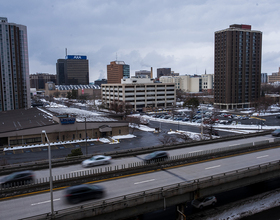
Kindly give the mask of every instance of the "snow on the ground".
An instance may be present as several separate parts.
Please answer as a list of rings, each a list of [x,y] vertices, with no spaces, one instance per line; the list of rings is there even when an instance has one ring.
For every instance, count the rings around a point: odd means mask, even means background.
[[[38,109],[44,113],[48,116],[48,118],[52,119],[53,114],[51,114],[51,113],[40,108],[36,108]]]
[[[268,209],[274,207],[278,206],[280,202],[280,192],[276,192],[263,194],[262,196],[257,196],[252,199],[237,203],[224,210],[223,212],[219,213],[214,216],[208,216],[204,218],[204,220],[217,219],[221,220],[223,219],[232,220],[236,220],[242,217],[248,216]],[[66,106],[61,105],[54,103],[50,103],[48,108],[49,110],[58,114],[73,114],[77,115],[77,121],[84,121],[84,117],[87,117],[88,122],[92,119],[96,121],[98,119],[103,121],[110,119],[100,116],[98,113],[79,109],[75,108],[65,108]],[[230,132],[245,133],[254,132],[266,129],[276,129],[280,128],[280,126],[263,126],[261,127],[257,125],[244,125],[240,124],[236,125],[226,125],[216,124],[215,127],[216,130],[224,130]],[[92,139],[87,139],[88,143],[89,142],[99,141],[105,143],[110,143],[115,144],[120,143],[119,139],[129,138],[133,138],[137,136],[130,134],[128,135],[120,135],[111,137],[111,140],[106,138]],[[162,122],[177,124],[183,124],[187,125],[200,126],[200,123],[182,122],[174,121],[166,119],[160,119],[154,118],[147,116],[142,117],[147,117],[151,120]],[[39,144],[37,145],[19,146],[11,148],[4,148],[4,151],[10,150],[23,149],[38,147],[48,146],[48,144]],[[171,131],[167,134],[183,133],[187,133],[191,138],[200,140],[200,133],[188,132],[179,130],[177,131]],[[50,145],[57,145],[73,143],[85,142],[87,140],[73,140],[75,141],[60,142],[50,143]],[[155,129],[145,125],[140,125],[137,129],[144,131],[155,131]],[[280,114],[273,112],[269,112],[265,113],[255,113],[251,115],[258,116],[264,116],[276,114]],[[40,108],[37,108],[46,113],[51,119],[52,114]],[[279,106],[275,106],[272,111],[279,111]],[[248,111],[244,111],[241,113],[253,113],[249,110]],[[188,111],[188,109],[182,109],[181,111]]]
[[[111,143],[111,141],[109,139],[105,138],[100,138],[96,139],[90,139],[84,140],[86,139],[79,140],[67,141],[51,142],[50,144],[51,146],[58,145],[67,144],[71,144],[85,142],[95,142],[99,141],[103,143]],[[48,143],[44,144],[40,144],[28,145],[20,146],[8,147],[4,148],[4,151],[12,150],[25,149],[31,148],[42,147],[48,146]],[[130,134],[126,135],[123,135],[113,136],[110,138],[117,142],[120,142],[117,140],[122,139],[133,138],[137,136]]]
[[[232,125],[225,125],[216,123],[216,124],[213,125],[214,128],[218,130],[221,129],[225,129],[230,132],[235,132],[238,130],[244,130],[248,129],[257,131],[260,130],[271,130],[280,129],[280,126],[271,126],[251,124],[251,125],[240,124]],[[197,127],[201,126],[201,123],[192,122],[188,121],[187,122],[181,121],[174,121],[171,119],[166,119],[154,118],[150,116],[143,116],[141,117],[145,117],[152,121],[155,121],[169,123],[182,125],[186,125],[197,126]],[[235,129],[236,131],[232,130]]]
[[[47,107],[47,109],[51,112],[48,112],[40,108],[38,108],[38,109],[51,116],[53,115],[60,114],[72,114],[76,115],[76,121],[79,122],[84,122],[85,120],[85,116],[87,121],[116,121],[118,120],[107,117],[101,115],[100,113],[91,111],[84,110],[76,108],[64,107],[56,106],[54,107]],[[53,114],[49,113],[52,112]]]
[[[257,195],[253,197],[247,198],[243,200],[227,205],[226,205],[220,210],[224,210],[222,212],[213,214],[213,216],[209,215],[207,217],[201,218],[199,219],[204,220],[210,220],[214,219],[221,220],[236,220],[270,209],[279,206],[280,202],[280,194],[279,190],[274,190],[269,192],[268,192]]]
[[[152,131],[152,132],[156,130],[153,128],[151,128],[145,125],[140,125],[142,124],[138,125],[132,124],[130,122],[129,127],[138,129],[142,131]]]

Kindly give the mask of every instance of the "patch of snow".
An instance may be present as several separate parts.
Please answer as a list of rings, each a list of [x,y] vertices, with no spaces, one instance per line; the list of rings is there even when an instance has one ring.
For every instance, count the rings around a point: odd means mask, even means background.
[[[127,134],[129,135],[123,135],[113,136],[112,138],[116,140],[119,139],[125,139],[132,138],[136,137],[136,136],[132,134]]]
[[[216,212],[214,216],[208,216],[204,218],[201,219],[205,220],[216,219],[224,220],[222,219],[231,220],[237,220],[263,211],[275,207],[279,206],[280,200],[280,194],[279,190],[272,190],[274,191],[263,193],[263,194],[252,197],[250,199],[246,199],[237,202],[228,206],[230,208],[224,208],[222,212],[217,214]]]
[[[114,119],[103,116],[99,113],[91,111],[84,110],[76,108],[53,107],[48,107],[48,110],[57,114],[72,114],[76,115],[76,121],[79,122],[84,122],[85,120],[85,116],[87,119],[87,121],[116,121],[118,120]]]

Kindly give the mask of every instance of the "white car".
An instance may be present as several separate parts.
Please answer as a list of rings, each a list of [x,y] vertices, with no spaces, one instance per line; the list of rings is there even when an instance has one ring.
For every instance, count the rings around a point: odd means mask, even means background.
[[[111,157],[109,156],[99,155],[95,155],[97,156],[94,156],[89,159],[83,161],[82,164],[83,167],[87,167],[99,165],[106,164],[110,164]]]
[[[196,199],[197,200],[193,200],[191,204],[196,208],[203,209],[204,207],[212,205],[213,207],[217,202],[217,200],[215,196],[208,196],[208,197]]]

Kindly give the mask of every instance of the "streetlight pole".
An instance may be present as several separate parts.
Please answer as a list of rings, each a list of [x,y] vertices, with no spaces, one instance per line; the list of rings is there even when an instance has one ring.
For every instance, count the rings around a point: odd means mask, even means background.
[[[201,126],[201,139],[203,139],[203,110],[202,108],[202,113]]]
[[[51,158],[51,151],[50,144],[47,134],[45,130],[42,130],[42,133],[44,133],[48,143],[48,153],[49,167],[50,179],[49,177],[50,184],[50,188],[51,204],[51,215],[52,217],[54,213],[53,204],[53,182],[52,173]]]
[[[86,120],[86,116],[85,119],[85,129],[86,143],[86,156],[88,154],[87,143],[87,133]]]

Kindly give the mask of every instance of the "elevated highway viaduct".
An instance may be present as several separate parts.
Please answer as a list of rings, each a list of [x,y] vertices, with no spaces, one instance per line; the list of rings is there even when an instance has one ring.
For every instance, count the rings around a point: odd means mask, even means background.
[[[132,174],[125,176],[118,176],[106,179],[95,181],[91,181],[92,184],[99,184],[105,187],[107,192],[105,197],[99,200],[84,202],[76,206],[72,206],[65,203],[63,197],[63,189],[68,186],[57,188],[54,192],[54,201],[55,215],[52,219],[82,219],[94,216],[94,219],[119,219],[134,216],[173,205],[177,205],[181,208],[187,202],[191,201],[194,197],[209,195],[229,190],[280,176],[279,167],[279,157],[280,149],[276,146],[265,150],[252,152],[249,154],[240,154],[233,157],[226,157],[217,159],[210,159],[203,161],[177,165],[172,167],[164,167],[136,174]],[[41,192],[40,194],[34,193],[8,199],[2,198],[0,202],[0,212],[3,219],[46,219],[50,218],[45,214],[50,212],[50,201],[49,192]],[[277,141],[279,140],[276,139],[271,142]]]

